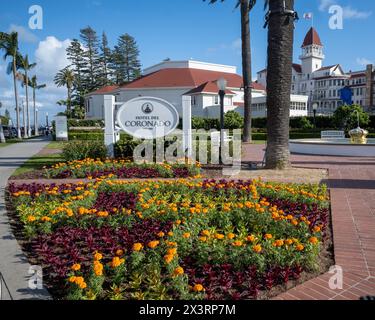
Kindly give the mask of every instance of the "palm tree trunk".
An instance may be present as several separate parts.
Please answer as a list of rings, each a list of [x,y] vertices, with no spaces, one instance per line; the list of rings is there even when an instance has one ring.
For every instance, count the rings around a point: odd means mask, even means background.
[[[71,91],[70,86],[67,86],[68,94],[67,108],[68,114],[68,115],[66,116],[71,117]]]
[[[35,130],[34,128],[35,133],[34,131],[35,136],[38,136],[39,135],[38,128],[37,120],[36,105],[36,95],[35,91],[36,91],[35,87],[33,87],[33,105],[34,121],[34,126]]]
[[[250,26],[250,9],[248,0],[241,0],[241,19],[242,41],[242,57],[243,71],[244,93],[244,123],[243,142],[248,143],[252,142],[252,137],[251,133],[252,129],[252,124],[251,109],[252,101],[251,88],[252,84],[251,63],[251,49]]]
[[[6,143],[5,137],[3,131],[2,120],[0,117],[0,143]]]
[[[21,133],[20,122],[20,112],[18,102],[18,93],[16,75],[16,61],[14,57],[13,60],[13,71],[14,89],[15,94],[16,112],[17,131],[17,135],[18,139],[22,139]]]
[[[31,125],[30,118],[29,103],[28,86],[28,74],[26,70],[25,69],[25,74],[26,78],[25,83],[26,81],[26,103],[27,121],[27,131],[28,137],[31,137]]]
[[[279,13],[270,14],[268,36],[268,61],[267,84],[267,121],[268,141],[266,155],[266,167],[272,169],[284,169],[290,166],[289,135],[290,103],[292,72],[293,44],[294,38],[294,19],[289,16],[283,15]],[[275,0],[269,2],[270,10],[274,12],[282,8],[284,1],[287,9],[294,10],[294,0]]]

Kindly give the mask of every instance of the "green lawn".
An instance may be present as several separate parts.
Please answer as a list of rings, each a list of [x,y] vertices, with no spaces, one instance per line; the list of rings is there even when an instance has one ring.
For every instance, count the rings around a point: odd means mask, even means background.
[[[40,153],[31,158],[24,164],[14,172],[13,176],[18,176],[35,170],[39,170],[43,169],[44,166],[50,166],[60,162],[63,162],[64,160],[62,157],[61,153],[55,154],[46,154]],[[48,150],[57,149],[62,150],[63,145],[59,142],[52,142],[44,149]]]

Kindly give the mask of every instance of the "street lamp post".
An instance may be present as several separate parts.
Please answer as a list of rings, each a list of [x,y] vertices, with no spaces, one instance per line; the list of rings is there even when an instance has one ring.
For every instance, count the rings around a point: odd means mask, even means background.
[[[49,127],[49,115],[47,111],[46,116],[46,126]]]
[[[314,127],[316,130],[317,125],[316,127],[316,116],[318,108],[318,103],[314,103],[312,107],[313,108],[314,122]]]
[[[220,128],[221,130],[220,135],[220,139],[219,158],[220,164],[223,164],[222,157],[222,153],[224,142],[224,103],[225,93],[227,86],[227,80],[223,78],[220,78],[217,82],[218,90],[219,88],[220,106]]]

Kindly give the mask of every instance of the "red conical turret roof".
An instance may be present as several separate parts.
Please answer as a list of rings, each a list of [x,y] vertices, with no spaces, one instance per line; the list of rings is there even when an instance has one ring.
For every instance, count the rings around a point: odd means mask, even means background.
[[[312,27],[311,28],[308,32],[304,40],[302,47],[304,47],[312,45],[316,45],[323,46],[319,36],[316,30]]]

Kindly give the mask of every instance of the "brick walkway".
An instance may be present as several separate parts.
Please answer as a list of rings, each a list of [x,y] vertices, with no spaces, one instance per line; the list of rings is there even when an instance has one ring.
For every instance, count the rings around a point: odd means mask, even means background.
[[[332,290],[329,286],[329,281],[334,274],[327,273],[294,288],[274,299],[282,300],[357,300],[362,296],[370,295],[375,296],[375,158],[345,157],[298,155],[291,155],[293,166],[298,167],[320,168],[329,170],[329,177],[326,182],[331,190],[333,235],[336,265],[341,267],[343,272],[343,289]],[[246,145],[244,152],[244,161],[258,162],[262,161],[264,153],[264,145]]]

